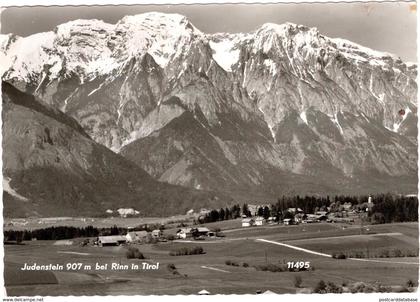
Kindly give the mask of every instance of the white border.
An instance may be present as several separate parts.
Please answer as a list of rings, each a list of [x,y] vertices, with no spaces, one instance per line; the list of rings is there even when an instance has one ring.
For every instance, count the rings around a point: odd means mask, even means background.
[[[197,302],[197,298],[201,301],[212,301],[216,300],[221,301],[262,301],[266,302],[277,301],[309,301],[320,302],[329,301],[352,302],[357,299],[358,302],[365,301],[371,301],[380,302],[380,299],[390,299],[386,302],[411,302],[415,300],[417,302],[420,297],[420,291],[414,293],[395,293],[345,294],[292,294],[270,295],[224,295],[202,296],[191,295],[187,296],[178,295],[176,296],[84,296],[78,297],[72,296],[50,297],[42,297],[44,301],[114,301],[118,299],[120,301],[134,301],[138,302],[140,299],[144,301],[168,301],[169,299],[173,302]],[[291,0],[282,0],[272,1],[262,0],[258,1],[252,0],[230,0],[226,1],[222,0],[155,0],[151,1],[133,0],[46,0],[1,0],[0,8],[10,7],[31,6],[60,6],[99,5],[103,6],[108,5],[158,5],[191,4],[247,4],[304,3],[344,3],[359,2],[363,3],[372,2],[413,2],[415,1],[405,0],[400,1],[394,0],[387,1],[373,0],[369,1],[365,0],[356,1],[346,0],[319,0],[315,1],[301,0],[289,1]],[[0,297],[5,301],[37,301],[32,297],[19,297],[5,298],[4,275],[3,277],[4,265],[4,261],[0,261]],[[3,206],[0,209],[0,220],[2,227],[0,237],[1,242],[3,242]],[[419,16],[417,13],[417,42],[419,39],[419,32],[418,27]],[[0,258],[4,259],[4,245],[0,250]],[[417,47],[417,58],[420,57],[419,47]],[[418,101],[420,94],[420,89],[418,89]],[[418,160],[418,168],[420,165],[420,157]],[[420,125],[420,119],[418,122],[418,130]],[[418,74],[417,83],[420,83]],[[3,105],[0,101],[0,109]],[[0,119],[0,127],[3,123]],[[2,133],[0,133],[0,138],[2,138]],[[0,161],[2,164],[2,155]],[[418,186],[420,191],[420,182]]]

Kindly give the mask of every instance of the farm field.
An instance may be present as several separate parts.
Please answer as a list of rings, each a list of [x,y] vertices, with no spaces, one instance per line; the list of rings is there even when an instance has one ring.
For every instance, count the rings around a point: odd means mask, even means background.
[[[392,248],[406,246],[410,248],[418,248],[418,223],[407,223],[369,226],[370,234],[360,235],[360,228],[355,228],[323,223],[310,225],[257,227],[246,229],[225,229],[225,238],[215,240],[162,242],[155,244],[134,245],[148,258],[144,260],[126,258],[127,246],[104,247],[82,246],[75,239],[73,245],[60,245],[53,241],[35,241],[27,242],[23,245],[5,245],[5,281],[8,295],[81,295],[188,294],[195,294],[204,288],[212,294],[253,294],[257,291],[270,290],[277,293],[296,293],[297,289],[293,282],[295,276],[301,276],[303,288],[313,288],[320,280],[331,281],[339,285],[361,281],[370,283],[379,282],[387,286],[404,286],[409,279],[418,282],[418,257],[380,258],[382,262],[368,261],[359,261],[348,259],[340,260],[309,253],[258,240],[262,239],[326,253],[334,252],[337,248],[346,249],[350,247],[365,248],[367,241],[371,247]],[[106,264],[117,263],[121,265],[146,262],[154,264],[159,262],[159,269],[155,270],[89,270],[49,272],[41,271],[24,272],[20,270],[24,263],[51,264],[83,263],[94,267],[95,263]],[[310,261],[311,270],[298,272],[276,272],[258,271],[253,266],[267,264],[284,264],[290,261]],[[169,256],[170,251],[193,246],[202,246],[206,254],[183,256]],[[167,268],[168,264],[175,264],[178,275]],[[240,266],[225,265],[227,260],[240,264]],[[245,262],[249,267],[242,267]]]

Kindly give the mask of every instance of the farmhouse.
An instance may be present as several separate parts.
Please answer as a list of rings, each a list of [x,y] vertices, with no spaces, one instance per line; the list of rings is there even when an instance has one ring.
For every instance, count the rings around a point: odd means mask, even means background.
[[[305,212],[300,208],[289,208],[288,207],[287,212],[294,214],[303,213]]]
[[[276,223],[276,217],[270,217],[267,219],[267,223],[270,225],[272,225]]]
[[[253,225],[254,224],[254,220],[251,218],[246,218],[242,219],[242,227],[249,227]]]
[[[130,231],[132,232],[128,232],[126,236],[127,242],[142,242],[147,240],[148,236],[148,232],[146,231]]]
[[[264,218],[259,216],[259,218],[258,216],[255,220],[255,225],[257,226],[261,226],[265,223],[265,219]]]
[[[124,218],[126,218],[128,216],[132,216],[139,215],[140,213],[140,212],[132,208],[119,208],[117,211],[120,216]]]
[[[288,219],[284,219],[283,222],[284,225],[289,225],[293,224],[291,219],[287,218]]]
[[[114,235],[112,236],[99,236],[97,241],[99,246],[117,246],[121,244],[123,244],[127,242],[127,240],[126,236],[118,235]]]
[[[352,204],[349,202],[343,204],[343,209],[346,211],[350,211],[352,207]]]
[[[210,231],[208,228],[204,227],[198,227],[196,230],[196,235],[201,236],[207,236]]]

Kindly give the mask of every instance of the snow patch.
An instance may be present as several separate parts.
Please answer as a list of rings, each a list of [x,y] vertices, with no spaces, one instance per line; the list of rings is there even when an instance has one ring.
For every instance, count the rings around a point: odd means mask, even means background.
[[[3,191],[7,191],[6,192],[20,200],[24,201],[28,201],[28,198],[25,197],[21,195],[12,188],[11,188],[10,184],[11,178],[3,176]]]
[[[274,142],[275,144],[276,142],[276,135],[274,129],[274,125],[273,125],[266,120],[264,111],[263,111],[261,107],[258,107],[258,109],[263,115],[264,119],[266,122],[269,129]]]
[[[300,117],[304,122],[307,126],[308,124],[307,118],[306,114],[306,111],[302,111],[299,116],[300,116]]]
[[[213,58],[225,71],[230,72],[232,71],[231,66],[238,62],[239,58],[239,49],[235,49],[235,45],[234,41],[226,40],[222,40],[219,42],[210,41],[209,44],[214,52],[212,56]]]
[[[102,83],[95,89],[91,91],[88,95],[89,96],[90,96],[103,87],[103,85],[107,82],[104,82]]]
[[[337,112],[335,112],[334,115],[329,115],[330,119],[336,126],[339,130],[341,134],[342,136],[344,132],[343,129],[340,124],[338,120]]]
[[[269,68],[270,75],[271,73],[273,76],[277,74],[277,69],[276,65],[274,61],[270,59],[265,59],[263,63],[264,63],[265,66]]]

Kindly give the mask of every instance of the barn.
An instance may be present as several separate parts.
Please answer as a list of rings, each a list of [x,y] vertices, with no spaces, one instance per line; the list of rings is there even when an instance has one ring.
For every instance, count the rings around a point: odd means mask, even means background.
[[[142,242],[147,240],[148,236],[148,232],[146,231],[130,231],[132,232],[128,232],[126,236],[127,242]]]
[[[261,226],[265,223],[265,219],[262,217],[257,217],[255,220],[255,225],[257,226]]]
[[[177,231],[177,234],[176,234],[179,239],[184,239],[193,237],[193,229],[191,228],[182,228]]]
[[[126,236],[118,235],[113,235],[111,236],[99,236],[97,242],[99,246],[117,246],[121,244],[123,244],[127,242],[127,240]]]
[[[246,218],[242,219],[242,227],[249,227],[253,225],[254,224],[254,220],[251,218]]]

